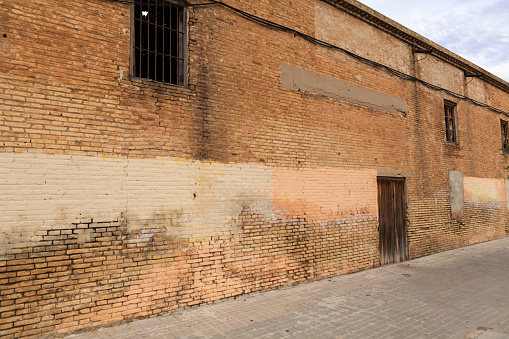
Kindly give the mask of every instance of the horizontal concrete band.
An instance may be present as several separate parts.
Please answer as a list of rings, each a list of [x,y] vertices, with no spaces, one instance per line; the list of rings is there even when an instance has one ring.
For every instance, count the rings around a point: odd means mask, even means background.
[[[281,83],[283,88],[303,92],[315,93],[321,95],[371,108],[391,113],[407,115],[408,111],[408,106],[406,100],[375,91],[346,82],[338,79],[299,68],[283,63],[280,64],[281,76]]]

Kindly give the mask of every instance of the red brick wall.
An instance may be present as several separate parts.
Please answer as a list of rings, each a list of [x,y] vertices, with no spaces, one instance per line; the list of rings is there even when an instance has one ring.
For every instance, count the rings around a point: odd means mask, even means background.
[[[465,199],[465,216],[457,220],[450,216],[448,170],[462,171],[465,177],[503,180],[507,156],[500,153],[500,114],[363,64],[339,51],[319,47],[301,38],[250,21],[221,6],[199,7],[189,10],[189,85],[185,88],[129,78],[129,6],[112,1],[50,0],[32,1],[10,0],[0,12],[0,161],[4,164],[1,201],[6,206],[0,217],[0,336],[15,337],[64,333],[152,315],[246,293],[378,266],[377,210],[368,208],[376,198],[374,176],[378,173],[407,173],[408,237],[411,258],[505,236],[509,225],[505,195],[496,202]],[[327,41],[440,86],[508,111],[509,94],[476,78],[469,84],[462,71],[432,55],[418,62],[407,43],[320,1],[253,1],[231,0],[229,4]],[[280,62],[408,101],[407,115],[389,113],[321,95],[282,88]],[[458,102],[459,147],[446,144],[443,99]],[[277,181],[277,172],[304,173],[295,188]],[[348,181],[356,183],[352,199],[344,197]],[[329,192],[315,187],[336,187],[344,193]],[[144,194],[163,189],[148,202]],[[366,202],[359,198],[365,188]]]

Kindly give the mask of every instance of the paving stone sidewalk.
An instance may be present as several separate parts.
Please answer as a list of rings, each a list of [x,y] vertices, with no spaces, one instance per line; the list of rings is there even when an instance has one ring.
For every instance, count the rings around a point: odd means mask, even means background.
[[[67,337],[72,339],[127,338],[378,338],[451,338],[509,339],[509,237],[414,260],[274,291],[253,294],[187,310],[180,310],[168,315],[138,321],[112,328],[106,328],[91,332]]]

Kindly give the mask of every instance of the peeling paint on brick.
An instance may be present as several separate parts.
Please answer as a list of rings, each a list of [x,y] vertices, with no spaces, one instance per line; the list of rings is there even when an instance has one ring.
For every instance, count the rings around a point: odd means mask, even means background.
[[[379,265],[376,176],[405,176],[409,254],[413,258],[504,236],[509,232],[509,216],[501,183],[508,157],[500,152],[500,120],[507,117],[448,94],[395,76],[383,69],[366,65],[342,52],[316,45],[298,36],[267,27],[241,17],[223,6],[200,6],[189,9],[187,86],[177,86],[129,77],[130,61],[130,6],[121,2],[97,0],[63,0],[31,1],[13,0],[2,3],[0,37],[0,286],[1,337],[57,335],[154,315],[173,309],[372,267]],[[229,0],[228,4],[346,49],[361,56],[509,112],[509,96],[503,84],[492,77],[467,80],[460,65],[475,66],[353,1],[259,1]],[[305,91],[298,92],[281,87],[281,64],[318,75],[372,97],[368,100],[349,101]],[[453,218],[448,173],[453,170],[464,174],[463,217]],[[444,100],[456,101],[459,145],[445,142]],[[383,94],[406,114],[384,114],[386,107],[368,104],[376,93]],[[430,43],[438,54],[424,56],[412,52],[412,43]]]

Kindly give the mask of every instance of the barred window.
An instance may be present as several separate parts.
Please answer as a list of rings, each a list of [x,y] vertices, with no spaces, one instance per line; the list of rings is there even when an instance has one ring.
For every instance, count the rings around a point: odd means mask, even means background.
[[[508,122],[503,120],[501,120],[501,129],[502,145],[502,149],[503,153],[508,154],[509,154],[509,149],[508,130]]]
[[[186,50],[186,13],[185,8],[164,0],[139,0],[133,5],[132,41],[132,73],[134,77],[184,86],[186,79],[186,64],[185,60]]]
[[[456,120],[456,104],[446,101],[444,104],[445,117],[446,135],[446,141],[450,143],[458,143],[457,131]]]

